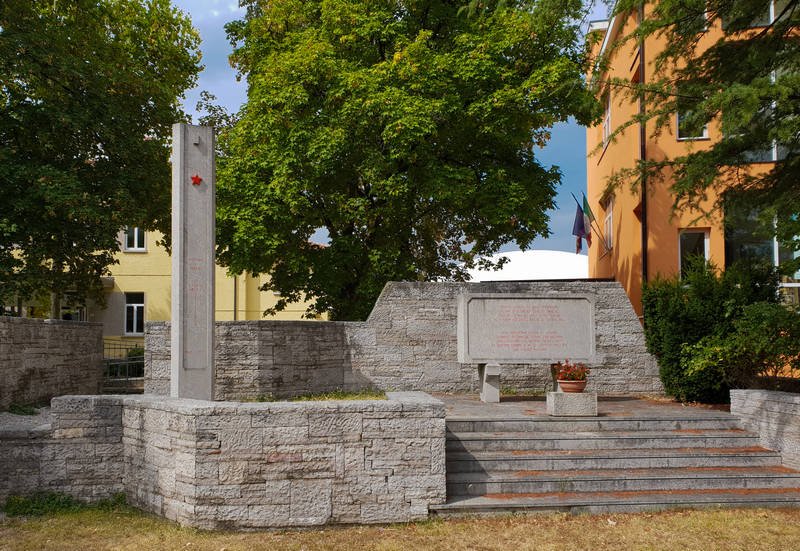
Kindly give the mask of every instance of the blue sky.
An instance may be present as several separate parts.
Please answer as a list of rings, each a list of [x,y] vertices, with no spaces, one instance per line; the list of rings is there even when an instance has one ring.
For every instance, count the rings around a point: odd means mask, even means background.
[[[192,115],[201,90],[205,90],[215,95],[218,102],[234,113],[246,99],[246,86],[244,82],[237,82],[235,71],[229,66],[228,57],[231,50],[224,29],[226,23],[242,16],[244,11],[235,0],[173,0],[173,4],[191,16],[194,25],[200,33],[202,40],[203,63],[205,68],[200,75],[197,87],[187,92],[184,104],[186,111]],[[586,156],[585,129],[572,121],[554,126],[552,130],[552,138],[549,144],[536,154],[544,166],[558,165],[562,172],[562,183],[556,200],[557,209],[549,212],[551,238],[535,240],[533,248],[574,252],[575,241],[571,234],[576,205],[570,194],[578,196],[586,190]],[[599,2],[589,19],[601,19],[605,17],[606,6]],[[519,249],[513,243],[502,250]]]

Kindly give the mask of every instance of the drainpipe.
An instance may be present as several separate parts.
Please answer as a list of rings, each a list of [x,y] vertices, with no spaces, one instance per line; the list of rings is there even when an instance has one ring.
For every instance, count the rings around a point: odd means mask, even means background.
[[[647,214],[647,173],[642,171],[641,180],[641,239],[642,261],[642,285],[648,282],[648,237]],[[642,119],[639,124],[640,150],[640,160],[644,162],[647,158],[646,136],[646,122]],[[640,56],[639,79],[640,84],[644,85],[645,81],[645,42],[643,38],[640,47],[639,58]],[[645,98],[645,94],[643,91],[640,96],[639,107],[639,113],[642,117],[646,113]],[[644,19],[644,3],[639,4],[639,18],[640,26]]]

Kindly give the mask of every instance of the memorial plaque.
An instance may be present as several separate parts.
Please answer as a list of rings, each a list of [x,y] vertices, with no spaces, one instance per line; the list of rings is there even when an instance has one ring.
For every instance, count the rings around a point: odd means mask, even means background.
[[[466,295],[460,296],[458,320],[458,360],[463,363],[539,363],[566,359],[584,361],[591,360],[594,355],[594,305],[590,298],[581,296],[549,296],[542,297],[519,294]]]

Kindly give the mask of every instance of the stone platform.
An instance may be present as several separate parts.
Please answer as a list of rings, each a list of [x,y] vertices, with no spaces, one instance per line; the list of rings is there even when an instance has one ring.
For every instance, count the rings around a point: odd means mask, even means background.
[[[429,505],[445,500],[445,424],[443,403],[421,392],[387,393],[387,400],[246,403],[205,401],[154,396],[66,396],[53,399],[51,410],[38,416],[0,416],[0,504],[10,495],[29,495],[39,491],[64,493],[90,503],[123,492],[130,504],[185,525],[205,529],[243,529],[296,527],[338,523],[357,524],[403,522],[428,518]]]

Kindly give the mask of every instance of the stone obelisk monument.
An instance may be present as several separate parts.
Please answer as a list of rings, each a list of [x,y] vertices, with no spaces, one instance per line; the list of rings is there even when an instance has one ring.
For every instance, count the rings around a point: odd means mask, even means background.
[[[172,276],[171,327],[171,395],[175,397],[214,400],[214,327],[215,305],[214,301],[215,241],[215,149],[213,128],[180,123],[173,125],[172,166]]]

